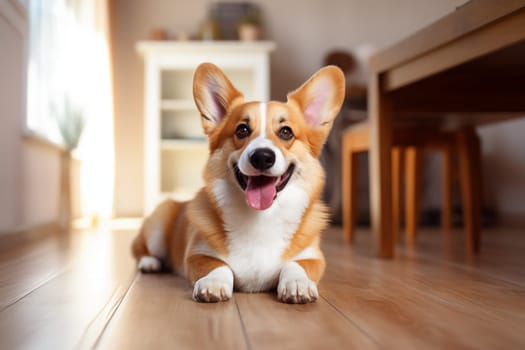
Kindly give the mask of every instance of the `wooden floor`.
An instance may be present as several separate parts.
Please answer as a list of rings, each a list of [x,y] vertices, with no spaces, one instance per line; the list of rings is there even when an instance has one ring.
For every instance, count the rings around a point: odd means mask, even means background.
[[[80,231],[67,235],[51,231],[46,235],[13,241],[0,240],[0,349],[77,349],[89,348],[114,349],[423,349],[525,349],[525,229],[496,229],[483,232],[483,252],[476,258],[466,257],[460,231],[447,237],[436,231],[422,232],[414,249],[398,246],[396,259],[389,261],[372,257],[370,231],[358,231],[356,244],[352,247],[342,245],[340,228],[335,227],[326,232],[323,246],[328,262],[327,272],[320,285],[321,300],[311,305],[288,305],[279,303],[273,293],[251,294],[235,293],[232,301],[215,304],[199,304],[191,300],[191,288],[183,279],[169,274],[147,275],[137,274],[128,250],[134,230],[105,229]]]

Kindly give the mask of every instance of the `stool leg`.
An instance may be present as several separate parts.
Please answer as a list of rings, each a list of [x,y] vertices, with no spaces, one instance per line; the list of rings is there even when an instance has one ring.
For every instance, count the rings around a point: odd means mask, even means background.
[[[415,238],[417,231],[419,212],[419,193],[418,193],[420,185],[420,163],[419,165],[420,151],[415,147],[407,147],[405,151],[405,222],[407,243],[412,244],[415,242]]]
[[[473,128],[467,128],[462,130],[458,134],[458,147],[460,171],[460,176],[463,210],[463,218],[467,244],[467,250],[469,254],[479,253],[480,243],[481,213],[481,163],[480,140]]]
[[[453,176],[452,151],[450,147],[446,147],[441,151],[442,165],[442,209],[441,224],[443,232],[450,232],[452,229],[452,196],[453,188],[452,190]]]
[[[354,238],[354,228],[356,219],[357,205],[357,159],[357,154],[352,149],[350,141],[343,137],[342,168],[342,210],[343,232],[343,238],[345,243],[352,243]]]
[[[392,150],[392,211],[393,209],[392,218],[392,223],[393,241],[398,242],[400,237],[399,233],[401,210],[401,180],[402,158],[403,152],[402,148],[398,147],[394,147]]]

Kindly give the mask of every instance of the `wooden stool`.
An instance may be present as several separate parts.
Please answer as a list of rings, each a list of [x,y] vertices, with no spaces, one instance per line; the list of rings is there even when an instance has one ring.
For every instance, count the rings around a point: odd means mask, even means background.
[[[479,235],[481,215],[481,178],[480,145],[479,138],[473,128],[465,128],[458,131],[438,131],[426,128],[414,127],[396,130],[394,134],[392,153],[392,225],[393,239],[398,241],[399,237],[402,168],[404,162],[405,192],[405,216],[406,238],[408,243],[414,243],[418,228],[420,173],[422,152],[429,149],[438,151],[441,155],[442,161],[442,214],[441,221],[442,229],[447,232],[452,229],[453,156],[456,152],[459,157],[460,182],[464,212],[464,224],[467,241],[467,249],[471,254],[479,251]],[[342,151],[343,235],[345,242],[351,243],[354,237],[354,228],[357,210],[357,154],[369,150],[369,125],[365,122],[350,127],[342,133]]]

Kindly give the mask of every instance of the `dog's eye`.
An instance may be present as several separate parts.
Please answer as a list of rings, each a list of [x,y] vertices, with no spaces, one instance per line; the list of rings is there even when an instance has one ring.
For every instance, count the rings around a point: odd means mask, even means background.
[[[248,125],[244,124],[239,124],[236,129],[235,134],[239,139],[242,139],[249,136],[251,134],[251,130],[249,129]]]
[[[293,132],[290,127],[286,126],[283,126],[278,132],[278,136],[283,140],[287,141],[291,140],[294,136]]]

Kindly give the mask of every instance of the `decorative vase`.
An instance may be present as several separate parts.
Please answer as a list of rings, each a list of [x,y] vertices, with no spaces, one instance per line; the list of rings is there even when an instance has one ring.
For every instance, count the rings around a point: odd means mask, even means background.
[[[260,29],[258,25],[248,23],[244,23],[239,26],[238,32],[239,34],[239,39],[242,41],[255,41],[259,39],[260,35]]]
[[[71,150],[64,150],[61,156],[61,170],[59,212],[59,223],[61,227],[68,230],[71,226],[72,222],[72,193],[71,172],[73,162]]]

